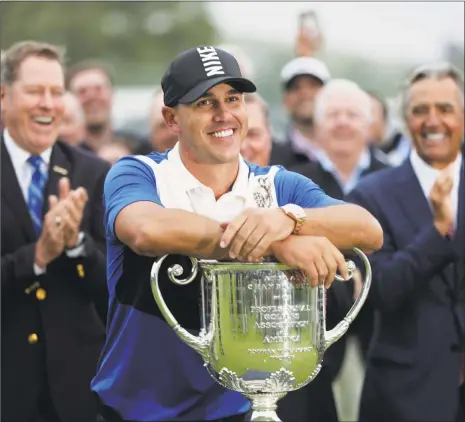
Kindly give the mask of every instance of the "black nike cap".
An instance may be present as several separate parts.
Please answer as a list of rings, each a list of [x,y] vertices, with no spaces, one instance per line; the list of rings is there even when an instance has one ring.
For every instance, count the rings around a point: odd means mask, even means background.
[[[209,46],[201,46],[180,53],[171,63],[164,75],[161,83],[164,95],[164,104],[169,107],[174,107],[179,104],[188,104],[194,102],[209,90],[218,84],[225,83],[236,89],[240,92],[256,92],[256,87],[250,80],[243,78],[237,60],[230,54],[223,50]]]

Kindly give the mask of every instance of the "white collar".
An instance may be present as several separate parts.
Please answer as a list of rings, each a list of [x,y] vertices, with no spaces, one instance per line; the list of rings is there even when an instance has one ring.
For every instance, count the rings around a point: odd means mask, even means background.
[[[3,134],[5,146],[10,156],[10,158],[15,169],[16,168],[22,166],[26,163],[28,159],[32,154],[20,147],[17,143],[11,136],[5,127]],[[49,147],[42,153],[40,155],[47,167],[49,166],[53,147]]]
[[[370,167],[371,163],[371,156],[368,149],[366,147],[362,152],[356,165],[354,169],[354,173],[360,173]],[[320,149],[317,154],[317,158],[319,162],[323,169],[333,174],[337,170],[334,164],[329,157],[326,152],[322,149]]]
[[[440,170],[434,168],[425,162],[418,154],[415,148],[412,148],[410,155],[411,164],[421,184],[429,184],[433,185],[436,179],[440,172]],[[462,155],[460,151],[455,160],[452,164],[452,174],[454,185],[458,186],[460,178],[460,172],[462,161]]]
[[[181,188],[186,192],[197,190],[213,192],[212,189],[203,184],[189,172],[182,161],[179,152],[179,143],[178,142],[168,154],[168,161],[173,165],[172,170],[176,173],[176,178]],[[243,158],[239,154],[239,170],[235,181],[230,192],[226,193],[228,194],[248,199],[249,179],[249,168]]]

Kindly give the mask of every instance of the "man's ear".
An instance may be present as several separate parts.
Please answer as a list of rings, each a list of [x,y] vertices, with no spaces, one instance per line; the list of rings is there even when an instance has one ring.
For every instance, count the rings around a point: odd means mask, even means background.
[[[174,108],[163,106],[162,109],[162,113],[164,120],[167,125],[174,133],[178,135],[181,133],[181,129],[179,120],[178,111],[176,108]]]
[[[5,104],[6,90],[6,86],[3,84],[0,85],[0,90],[1,106],[0,106],[2,110],[5,110]]]

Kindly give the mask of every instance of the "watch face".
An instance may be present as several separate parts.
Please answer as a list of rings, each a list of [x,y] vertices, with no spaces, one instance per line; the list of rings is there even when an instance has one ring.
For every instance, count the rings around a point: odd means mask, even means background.
[[[306,216],[305,212],[304,211],[300,206],[293,204],[288,204],[284,207],[286,211],[291,213],[297,218],[305,218]]]

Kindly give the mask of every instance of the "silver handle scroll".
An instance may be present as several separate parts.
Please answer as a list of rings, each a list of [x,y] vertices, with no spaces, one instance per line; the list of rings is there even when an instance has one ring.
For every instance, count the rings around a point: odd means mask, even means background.
[[[372,276],[371,266],[367,257],[359,248],[353,248],[354,252],[360,257],[365,267],[365,278],[359,295],[344,319],[337,324],[334,328],[325,333],[325,349],[326,349],[342,337],[347,331],[350,325],[355,319],[362,308],[368,296],[371,284]],[[355,265],[352,261],[348,261],[349,271],[349,278],[351,278],[355,272]],[[343,281],[342,277],[336,276],[337,281]]]
[[[198,336],[192,335],[178,323],[165,302],[161,293],[159,285],[159,273],[162,263],[170,255],[165,255],[157,260],[152,267],[151,274],[151,287],[154,298],[162,314],[165,319],[182,341],[199,353],[207,363],[209,359],[208,351],[213,335],[213,326],[211,322],[208,331],[202,330]],[[198,271],[198,259],[190,257],[192,268],[189,276],[184,279],[178,279],[183,273],[182,265],[176,264],[168,268],[168,276],[171,281],[178,285],[187,285],[193,281],[197,275]]]

